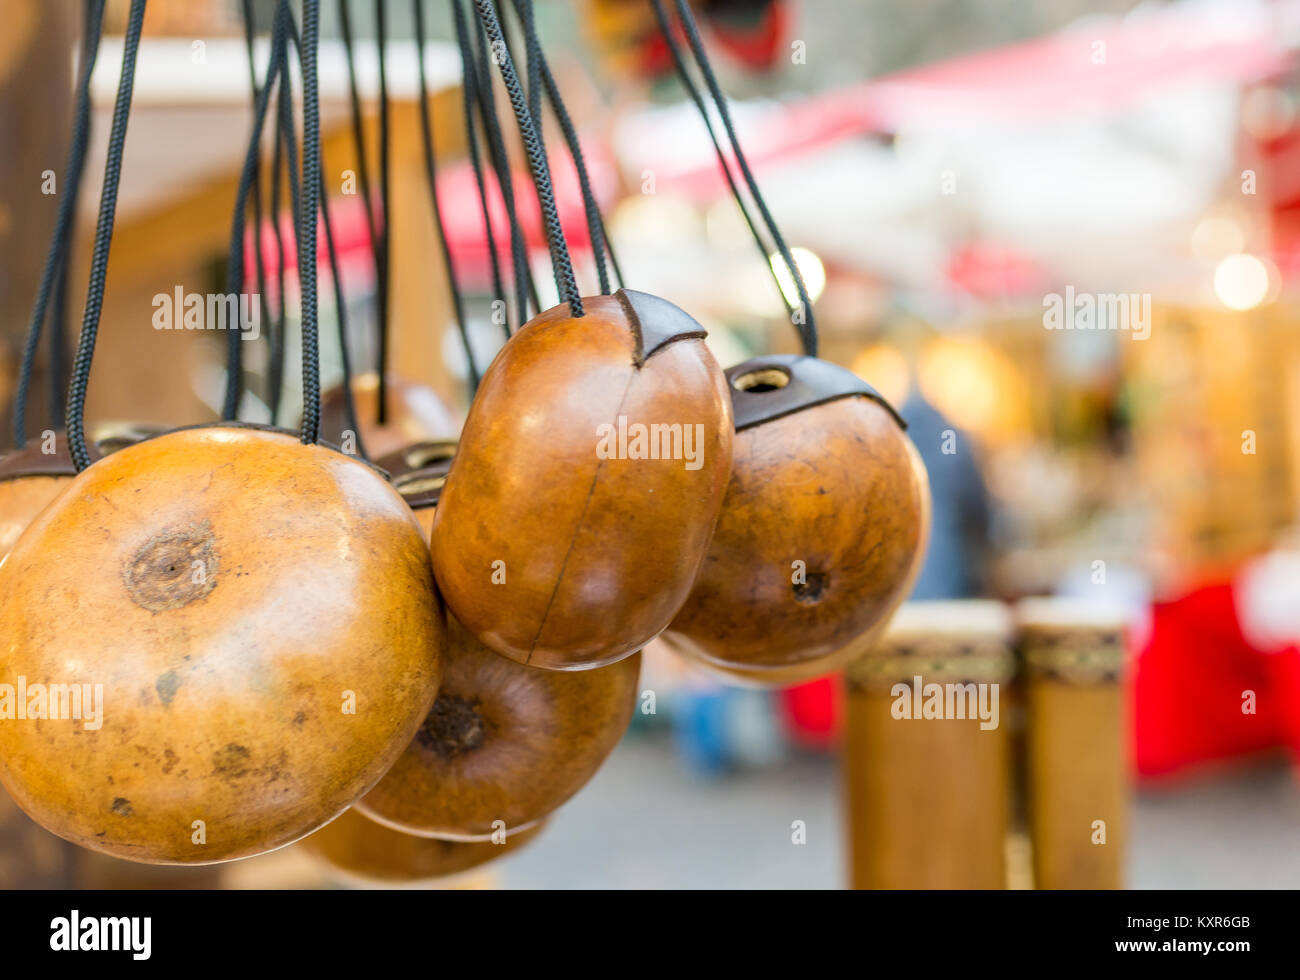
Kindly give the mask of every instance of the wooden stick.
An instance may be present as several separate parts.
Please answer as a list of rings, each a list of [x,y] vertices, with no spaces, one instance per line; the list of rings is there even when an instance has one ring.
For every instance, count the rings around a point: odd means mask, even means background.
[[[902,607],[878,649],[848,668],[845,768],[851,884],[854,888],[996,889],[1005,887],[1005,843],[1010,804],[1009,718],[1003,716],[1002,689],[1014,670],[1008,611],[999,603],[982,601],[908,603]]]
[[[1036,887],[1043,889],[1114,889],[1123,887],[1123,863],[1128,831],[1129,780],[1126,759],[1126,721],[1122,697],[1123,623],[1111,609],[1060,599],[1031,599],[1018,604],[1019,646],[1025,664],[1027,718],[1026,753],[1028,804]]]

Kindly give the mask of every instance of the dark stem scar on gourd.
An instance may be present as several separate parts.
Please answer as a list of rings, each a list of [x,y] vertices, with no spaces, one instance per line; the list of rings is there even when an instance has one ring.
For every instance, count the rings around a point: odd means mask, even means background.
[[[447,760],[480,747],[486,736],[486,721],[480,713],[480,701],[449,694],[440,694],[436,699],[424,723],[418,731],[416,739],[442,759]]]
[[[815,604],[823,598],[829,585],[830,574],[819,572],[807,572],[803,581],[795,582],[792,586],[794,597],[797,602],[807,605]]]
[[[206,597],[218,584],[219,558],[209,520],[170,528],[151,538],[138,549],[123,569],[123,577],[126,588],[137,604],[153,613],[179,608]],[[197,575],[196,563],[201,563],[202,575]]]

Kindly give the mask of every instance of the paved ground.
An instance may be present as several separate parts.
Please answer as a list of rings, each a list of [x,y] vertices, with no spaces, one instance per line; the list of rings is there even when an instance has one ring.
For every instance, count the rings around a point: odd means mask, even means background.
[[[503,887],[830,888],[843,884],[843,857],[836,768],[828,759],[796,757],[777,767],[746,772],[715,781],[696,779],[686,772],[663,739],[643,735],[626,740],[594,781],[556,816],[536,846],[500,863],[499,882]],[[1129,881],[1134,888],[1300,888],[1300,782],[1282,765],[1273,765],[1138,796]],[[792,844],[792,822],[804,821],[807,844]]]

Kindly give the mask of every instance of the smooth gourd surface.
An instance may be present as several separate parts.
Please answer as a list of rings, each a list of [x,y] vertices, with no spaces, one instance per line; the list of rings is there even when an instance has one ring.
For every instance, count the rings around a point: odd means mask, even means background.
[[[471,870],[519,849],[532,841],[543,828],[543,824],[511,834],[499,842],[468,843],[412,836],[378,825],[354,810],[350,810],[297,845],[347,881],[363,885],[412,886],[433,883],[448,876]]]
[[[444,626],[421,530],[400,496],[366,464],[282,433],[218,426],[179,431],[119,451],[88,468],[35,521],[0,567],[0,680],[8,683],[86,685],[103,690],[101,725],[68,719],[0,720],[0,781],[24,810],[49,830],[78,844],[123,858],[156,863],[206,863],[252,855],[289,843],[335,817],[375,784],[410,741],[436,693]]]
[[[627,312],[616,296],[585,299],[586,316],[574,319],[563,305],[541,314],[514,335],[485,374],[469,416],[434,519],[433,560],[439,585],[451,611],[482,643],[518,662],[553,669],[586,669],[628,657],[665,628],[687,596],[708,547],[730,473],[733,426],[725,378],[700,336],[674,338],[637,364],[638,343]],[[631,426],[688,427],[698,465],[686,458],[685,435],[678,458],[638,458],[630,445],[602,445],[602,437],[623,420]]]
[[[731,481],[711,547],[692,592],[664,637],[674,646],[709,665],[747,680],[787,683],[820,675],[861,653],[909,591],[923,559],[929,524],[929,488],[924,466],[906,434],[882,405],[866,397],[848,397],[816,405],[737,432]]]

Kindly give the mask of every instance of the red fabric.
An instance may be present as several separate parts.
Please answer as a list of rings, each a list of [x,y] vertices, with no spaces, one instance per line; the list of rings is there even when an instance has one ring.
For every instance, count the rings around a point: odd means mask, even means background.
[[[838,735],[840,715],[839,691],[840,675],[833,675],[781,690],[782,711],[791,737],[797,744],[812,748],[828,748],[834,744]]]
[[[750,71],[766,71],[772,68],[788,31],[791,18],[786,0],[758,0],[754,5],[752,22],[747,24],[712,16],[706,10],[700,17],[707,32],[729,56]],[[656,28],[642,39],[637,50],[637,72],[641,77],[656,79],[666,75],[673,70],[673,59],[667,43]],[[686,51],[686,35],[679,21],[673,16],[672,25],[674,34]]]
[[[1249,84],[1290,72],[1294,55],[1278,34],[1264,29],[1225,34],[1219,19],[1187,5],[1171,5],[1132,21],[1111,21],[1086,31],[1068,30],[906,70],[815,95],[782,103],[741,133],[747,156],[755,168],[785,162],[843,140],[873,133],[890,134],[915,126],[944,127],[955,119],[1032,120],[1124,110],[1155,93],[1216,82]],[[674,147],[659,160],[641,161],[681,192],[704,198],[726,193],[724,181],[711,154],[683,166]],[[649,61],[661,60],[667,50],[659,37]],[[1098,45],[1104,45],[1105,65],[1093,62]]]
[[[438,178],[438,194],[444,226],[460,282],[483,285],[489,281],[491,260],[475,175],[468,160],[444,167]],[[557,208],[567,243],[576,259],[592,254],[580,181],[572,158],[562,146],[549,154]],[[359,256],[368,264],[370,252],[368,227],[361,197],[353,195],[331,197],[330,212],[337,253],[344,264]],[[538,198],[527,169],[510,173],[520,225],[530,252],[543,252],[548,246]],[[617,191],[617,170],[608,149],[598,140],[583,140],[583,149],[594,194],[600,207],[607,207]],[[494,172],[485,167],[489,214],[502,262],[509,263],[509,235],[508,214]],[[285,210],[279,217],[286,269],[292,276],[298,271],[293,215]],[[276,255],[273,220],[266,218],[261,228],[263,260],[267,277],[276,275]],[[245,248],[245,280],[252,281],[256,268],[252,228],[247,229]],[[326,274],[328,257],[325,235],[318,220],[318,267]],[[433,209],[426,196],[418,206]]]
[[[724,50],[747,68],[756,71],[765,71],[772,68],[789,24],[789,11],[784,0],[760,0],[754,4],[752,23],[740,24],[717,17],[710,17],[709,22],[713,34]]]
[[[974,296],[986,298],[999,298],[1041,293],[1046,283],[1045,273],[1032,257],[1014,248],[987,241],[976,240],[958,247],[950,254],[945,272],[949,282]]]
[[[1150,776],[1168,774],[1198,763],[1231,758],[1284,745],[1284,715],[1295,717],[1300,705],[1300,670],[1286,654],[1269,654],[1253,648],[1243,636],[1229,583],[1205,586],[1173,601],[1157,603],[1153,608],[1150,637],[1138,658],[1132,690],[1136,764],[1139,774]],[[1256,692],[1255,714],[1243,713],[1243,693]]]
[[[1134,757],[1139,776],[1155,777],[1173,774],[1205,763],[1220,762],[1286,746],[1300,762],[1300,645],[1265,651],[1251,644],[1243,634],[1231,582],[1204,586],[1174,600],[1157,603],[1152,608],[1149,636],[1138,656],[1130,688]],[[814,749],[833,745],[842,715],[838,674],[781,691],[782,712],[793,741]],[[1243,713],[1244,693],[1254,691],[1254,713]]]
[[[1269,671],[1278,708],[1278,722],[1282,739],[1289,749],[1294,760],[1300,765],[1300,646],[1291,646],[1281,652],[1269,656],[1266,661],[1266,667]]]

